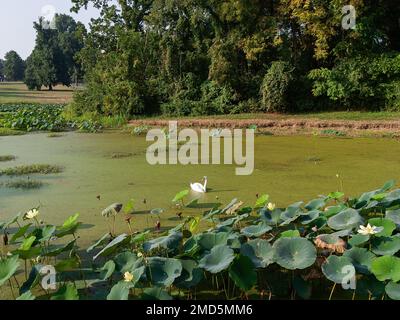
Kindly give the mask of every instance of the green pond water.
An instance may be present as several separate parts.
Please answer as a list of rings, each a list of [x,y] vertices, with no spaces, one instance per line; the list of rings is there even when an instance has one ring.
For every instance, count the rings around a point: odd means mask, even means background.
[[[0,137],[0,155],[12,154],[18,157],[16,161],[0,163],[0,169],[19,165],[41,163],[60,165],[66,169],[63,173],[49,176],[32,175],[30,179],[41,180],[46,183],[41,189],[25,191],[0,187],[0,221],[41,204],[41,218],[51,223],[61,223],[70,215],[79,213],[84,229],[80,231],[80,245],[87,245],[108,231],[109,224],[101,215],[101,211],[114,202],[126,203],[131,198],[136,200],[135,213],[132,223],[135,230],[153,227],[156,221],[147,211],[156,208],[162,208],[166,210],[161,216],[162,228],[178,224],[177,210],[170,201],[176,193],[188,187],[190,182],[199,182],[203,176],[208,176],[210,192],[201,196],[202,209],[184,211],[184,215],[202,212],[217,202],[226,203],[236,197],[250,205],[254,204],[257,194],[268,193],[272,202],[281,207],[300,200],[306,201],[327,193],[340,189],[340,183],[335,174],[341,174],[345,194],[354,195],[377,188],[390,179],[400,180],[400,142],[394,139],[362,138],[337,138],[294,136],[287,137],[269,136],[255,136],[255,170],[251,176],[235,176],[235,165],[167,165],[151,166],[146,162],[145,153],[148,144],[143,137],[113,132],[100,134],[67,133],[58,138],[48,138],[46,134],[33,134],[22,136]],[[117,232],[128,232],[122,215],[117,222]],[[114,153],[131,153],[130,157],[112,158]],[[0,182],[9,181],[9,177],[0,177]]]

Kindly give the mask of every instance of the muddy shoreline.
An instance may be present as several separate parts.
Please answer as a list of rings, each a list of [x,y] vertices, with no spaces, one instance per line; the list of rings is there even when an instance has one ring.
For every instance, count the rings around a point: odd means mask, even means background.
[[[211,118],[207,119],[178,119],[178,127],[208,128],[248,128],[251,126],[257,126],[257,131],[261,133],[270,133],[276,135],[307,135],[312,134],[341,135],[363,137],[361,136],[396,137],[400,137],[400,120],[329,120],[307,119],[275,119],[271,120],[267,119],[216,119]],[[164,119],[160,120],[154,119],[143,119],[139,120],[131,120],[128,125],[134,127],[141,126],[166,127],[171,119]]]

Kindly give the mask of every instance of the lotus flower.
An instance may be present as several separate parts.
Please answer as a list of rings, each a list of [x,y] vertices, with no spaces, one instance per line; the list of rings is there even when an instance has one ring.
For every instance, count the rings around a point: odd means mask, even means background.
[[[32,219],[36,218],[39,214],[39,211],[36,209],[31,209],[33,210],[29,210],[25,215],[25,218],[28,219]]]
[[[124,281],[127,282],[132,282],[134,278],[133,274],[127,271],[127,272],[124,273]]]
[[[373,235],[379,232],[380,232],[379,228],[375,226],[372,226],[368,223],[367,227],[360,225],[358,232],[359,234],[366,235]]]
[[[267,208],[269,211],[273,211],[274,210],[276,206],[275,203],[270,203],[272,202],[268,203]]]

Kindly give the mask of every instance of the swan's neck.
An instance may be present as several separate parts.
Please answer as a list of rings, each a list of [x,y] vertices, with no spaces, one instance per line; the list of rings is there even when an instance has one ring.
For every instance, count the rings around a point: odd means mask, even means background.
[[[204,187],[204,191],[206,191],[207,183],[207,177],[204,182],[203,189]]]

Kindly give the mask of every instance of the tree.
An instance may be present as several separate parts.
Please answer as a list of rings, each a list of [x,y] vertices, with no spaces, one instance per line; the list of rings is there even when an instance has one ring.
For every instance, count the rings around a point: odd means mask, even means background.
[[[24,76],[25,64],[21,57],[19,56],[17,52],[13,51],[8,51],[5,56],[4,67],[4,75],[7,81],[19,81],[23,80]]]
[[[4,63],[2,59],[0,59],[0,82],[4,80]]]
[[[55,15],[55,29],[44,28],[41,18],[38,23],[33,23],[37,33],[35,49],[27,60],[27,69],[25,75],[25,82],[30,90],[36,89],[40,90],[42,86],[48,87],[51,91],[55,85],[60,83],[69,87],[73,81],[77,83],[82,76],[82,69],[77,59],[77,54],[83,47],[83,38],[86,31],[84,25],[76,22],[73,18],[67,15]]]

